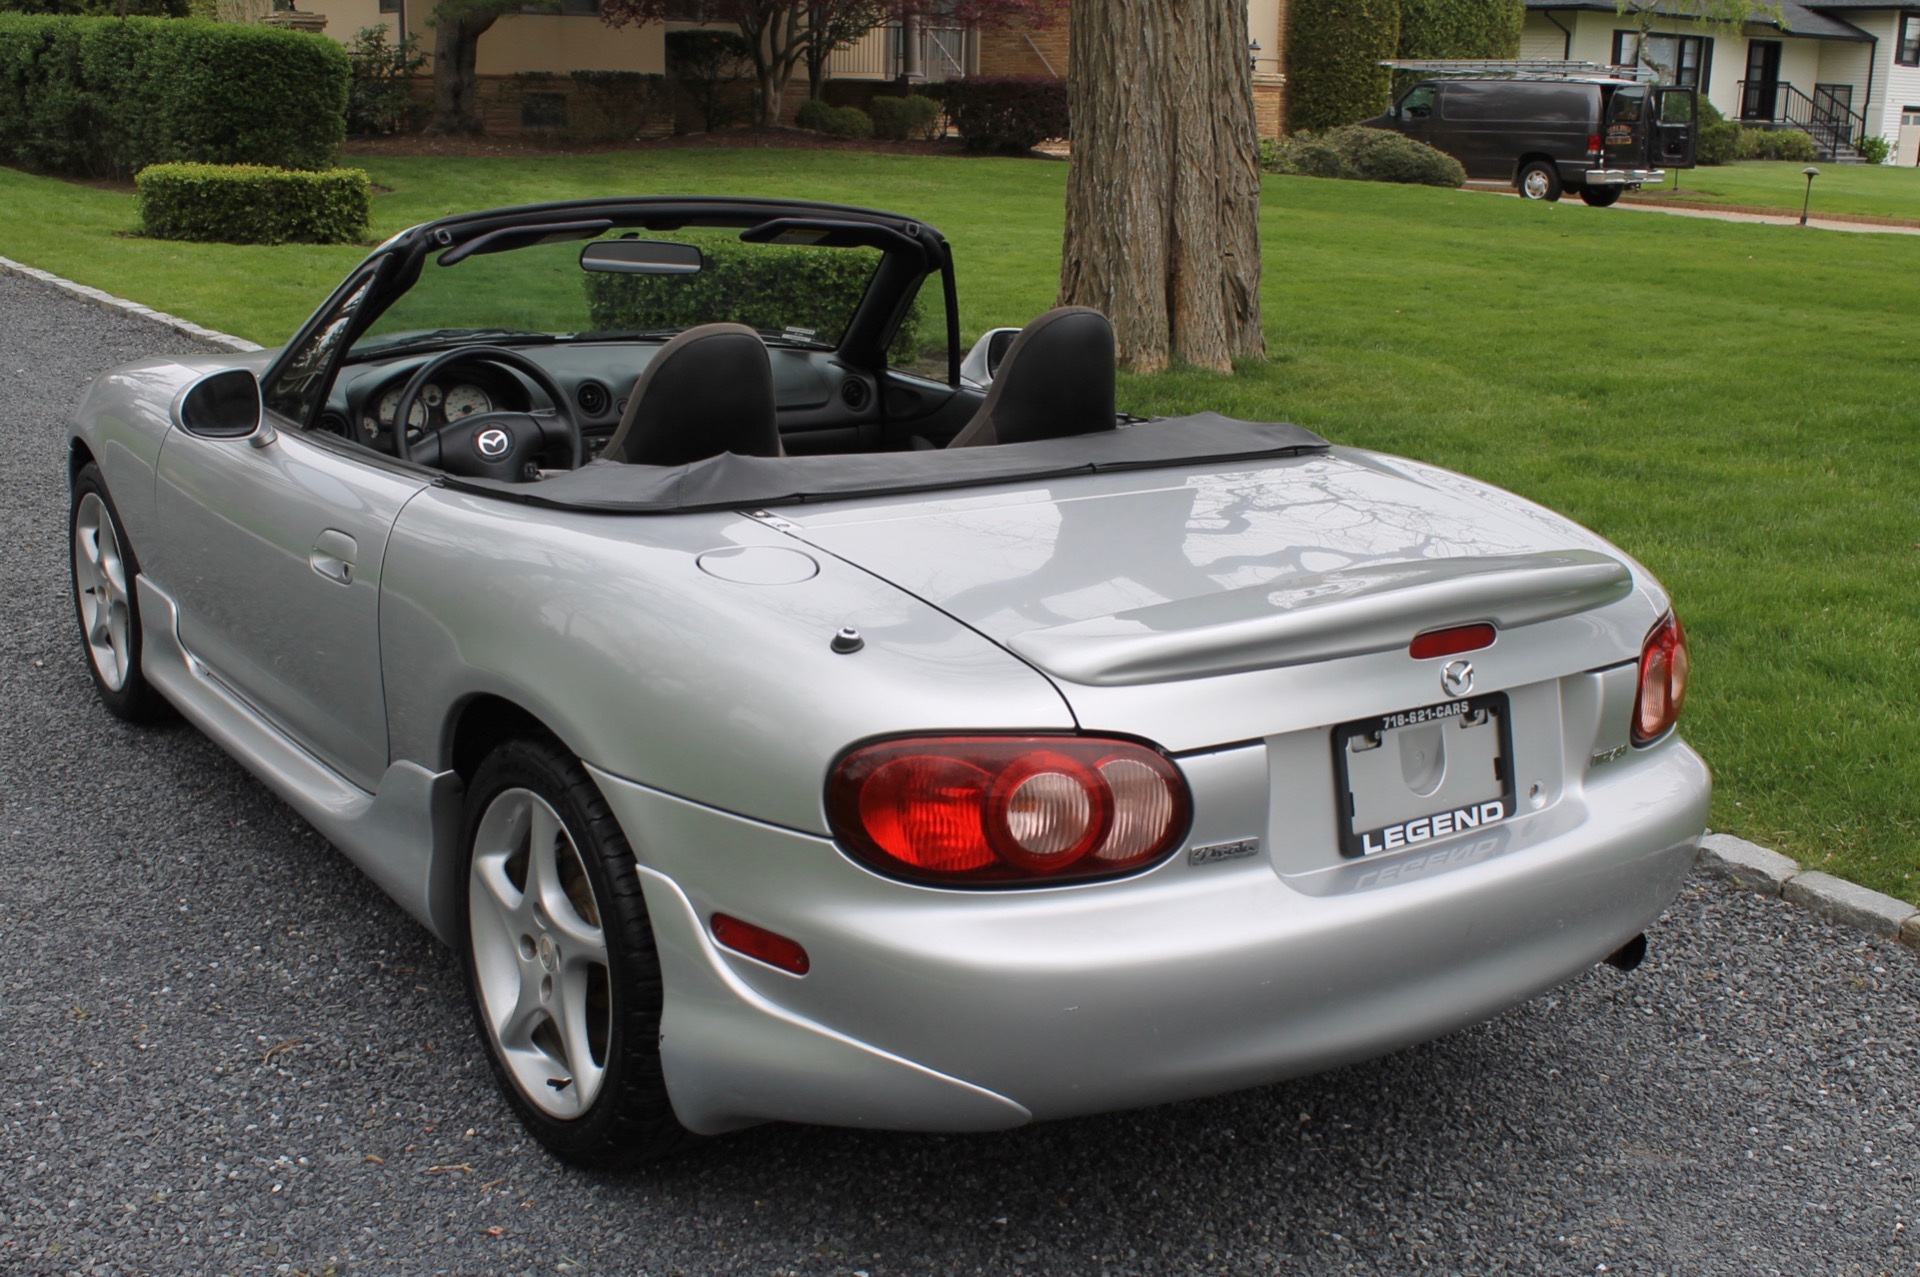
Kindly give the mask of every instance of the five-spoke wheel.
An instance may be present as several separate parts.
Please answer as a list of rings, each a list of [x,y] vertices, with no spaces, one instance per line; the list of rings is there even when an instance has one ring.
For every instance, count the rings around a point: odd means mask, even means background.
[[[662,1004],[659,964],[631,849],[598,790],[577,759],[548,738],[507,741],[490,753],[471,778],[466,805],[467,861],[464,954],[470,1004],[496,1076],[523,1123],[550,1151],[575,1164],[606,1169],[676,1150],[690,1138],[674,1118],[661,1071],[658,1046]]]
[[[88,463],[74,476],[70,514],[73,590],[80,629],[96,689],[102,702],[115,715],[129,721],[149,721],[166,713],[167,705],[147,681],[141,668],[141,636],[138,603],[133,587],[139,568],[96,464]]]

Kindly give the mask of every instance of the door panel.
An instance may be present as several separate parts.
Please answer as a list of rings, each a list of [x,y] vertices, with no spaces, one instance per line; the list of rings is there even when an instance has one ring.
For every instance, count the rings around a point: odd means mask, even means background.
[[[426,479],[359,459],[349,445],[324,444],[287,428],[274,441],[258,448],[245,440],[203,439],[175,429],[163,445],[156,488],[156,521],[160,544],[155,579],[176,598],[183,645],[219,678],[329,766],[363,789],[374,790],[387,763],[387,740],[378,639],[379,574],[387,539],[401,507],[426,485]]]
[[[1697,93],[1692,88],[1663,88],[1656,91],[1654,123],[1655,135],[1655,152],[1651,160],[1655,167],[1685,168],[1694,166],[1697,131]]]

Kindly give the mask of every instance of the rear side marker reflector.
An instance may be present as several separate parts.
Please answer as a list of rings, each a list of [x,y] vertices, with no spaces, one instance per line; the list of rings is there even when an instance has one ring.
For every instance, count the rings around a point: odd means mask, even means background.
[[[797,942],[755,925],[722,913],[715,913],[711,920],[712,935],[720,945],[795,975],[805,975],[810,969],[810,960],[804,948]]]
[[[1453,655],[1489,647],[1497,637],[1494,625],[1481,623],[1429,631],[1416,636],[1410,644],[1409,652],[1413,659],[1427,659]]]

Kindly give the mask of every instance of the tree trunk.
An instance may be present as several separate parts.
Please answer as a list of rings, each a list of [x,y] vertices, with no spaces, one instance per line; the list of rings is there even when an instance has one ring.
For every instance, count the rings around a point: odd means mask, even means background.
[[[496,16],[490,15],[463,21],[441,18],[436,28],[433,64],[434,111],[426,132],[433,134],[481,134],[485,128],[478,112],[476,63],[478,39],[492,26]]]
[[[1259,304],[1259,172],[1244,0],[1074,0],[1071,9],[1069,96],[1072,131],[1060,302],[1100,308],[1114,321],[1120,363],[1131,371],[1158,371],[1172,359],[1227,373],[1235,356],[1260,357],[1266,353]]]

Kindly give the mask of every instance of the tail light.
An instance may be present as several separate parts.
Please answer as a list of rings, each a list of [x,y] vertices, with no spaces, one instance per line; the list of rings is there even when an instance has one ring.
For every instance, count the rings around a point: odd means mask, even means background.
[[[1170,760],[1151,748],[1128,741],[1078,737],[988,737],[942,736],[879,742],[849,751],[831,771],[827,788],[828,819],[838,841],[855,857],[881,873],[921,882],[957,886],[1013,886],[1109,877],[1134,872],[1162,860],[1186,834],[1192,802],[1183,777]]]
[[[1631,735],[1636,745],[1646,745],[1667,733],[1676,723],[1684,703],[1690,663],[1687,641],[1683,629],[1675,616],[1670,613],[1657,623],[1644,643],[1639,666],[1639,681]]]
[[[1587,143],[1587,148],[1590,154],[1599,155],[1603,150],[1603,142],[1602,135],[1598,134],[1594,134],[1588,136]]]

